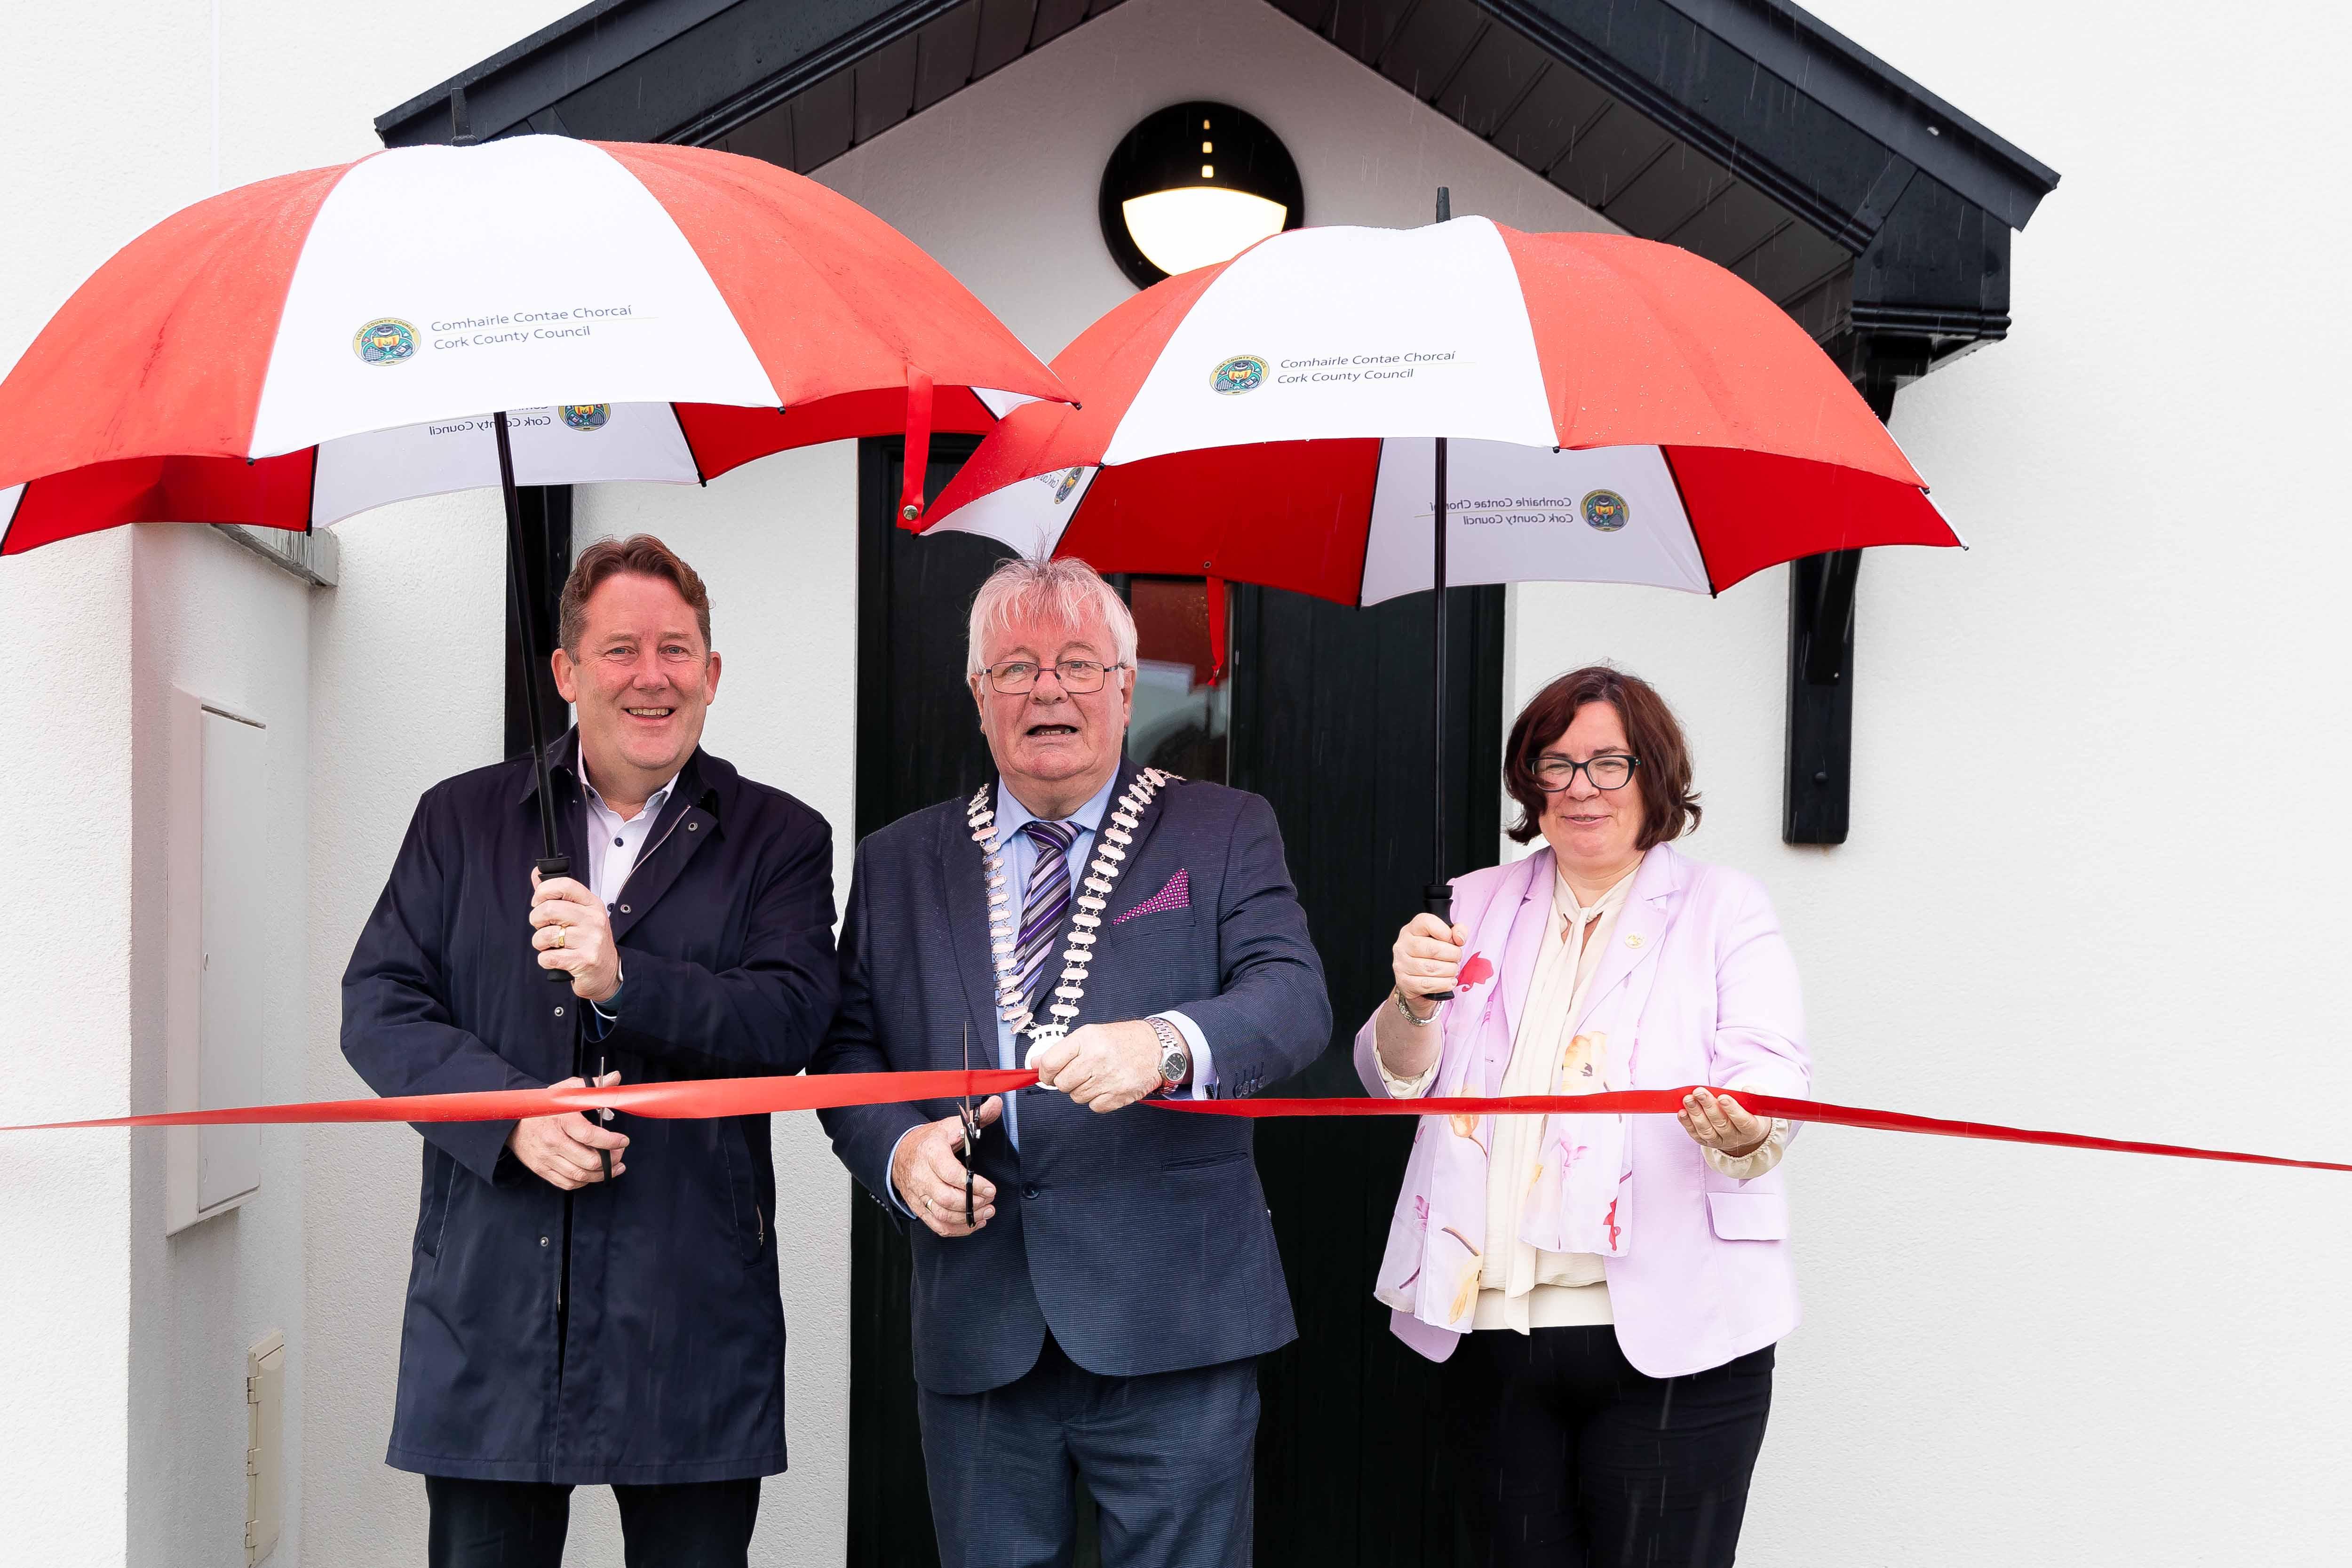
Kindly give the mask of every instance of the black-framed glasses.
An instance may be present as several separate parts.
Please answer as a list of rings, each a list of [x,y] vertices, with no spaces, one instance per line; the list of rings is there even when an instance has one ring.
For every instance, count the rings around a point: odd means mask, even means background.
[[[1070,659],[1050,666],[1064,691],[1075,694],[1089,694],[1102,689],[1109,670],[1124,667],[1081,659]],[[1002,694],[1024,694],[1033,689],[1043,667],[1030,660],[1008,660],[988,668],[985,672],[993,689]]]
[[[1532,769],[1539,789],[1548,794],[1562,792],[1570,786],[1578,771],[1581,769],[1596,790],[1613,791],[1626,785],[1639,763],[1638,756],[1622,753],[1603,753],[1580,763],[1557,756],[1540,759]]]

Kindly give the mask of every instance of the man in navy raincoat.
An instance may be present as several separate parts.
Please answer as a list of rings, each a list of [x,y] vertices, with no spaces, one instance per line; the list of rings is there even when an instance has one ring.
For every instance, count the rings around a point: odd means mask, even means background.
[[[830,828],[811,808],[701,751],[698,739],[719,675],[702,581],[659,541],[644,535],[584,550],[564,587],[556,679],[579,723],[550,751],[561,842],[574,874],[540,883],[535,770],[522,758],[448,779],[425,794],[344,977],[343,1049],[362,1078],[382,1095],[539,1087],[599,1070],[627,1083],[802,1071],[834,1012]],[[426,1477],[433,1568],[557,1568],[574,1484],[614,1485],[632,1563],[735,1565],[745,1563],[762,1477],[785,1469],[783,1350],[768,1118],[593,1121],[576,1113],[512,1122],[424,1124],[422,1185],[388,1464]]]

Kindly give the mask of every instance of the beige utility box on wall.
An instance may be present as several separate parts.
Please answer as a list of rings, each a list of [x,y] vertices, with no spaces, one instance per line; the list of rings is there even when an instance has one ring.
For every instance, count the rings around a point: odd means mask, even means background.
[[[247,1568],[270,1555],[280,1535],[283,1474],[283,1399],[286,1351],[282,1332],[274,1331],[248,1350],[247,1389],[248,1443],[247,1453],[247,1500],[246,1538]]]

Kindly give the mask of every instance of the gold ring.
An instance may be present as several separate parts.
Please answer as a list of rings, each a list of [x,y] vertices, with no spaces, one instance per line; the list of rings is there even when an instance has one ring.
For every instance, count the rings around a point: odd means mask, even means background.
[[[559,923],[556,927],[557,939],[553,945],[557,948],[562,948],[567,946],[568,935],[568,927]]]

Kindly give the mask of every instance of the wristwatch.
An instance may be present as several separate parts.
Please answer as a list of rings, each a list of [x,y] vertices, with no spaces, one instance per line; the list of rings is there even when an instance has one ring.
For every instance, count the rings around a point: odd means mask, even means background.
[[[1181,1089],[1191,1069],[1192,1057],[1190,1049],[1181,1031],[1169,1020],[1156,1016],[1146,1020],[1151,1026],[1161,1048],[1159,1068],[1161,1091],[1171,1094]]]
[[[1444,1006],[1443,1000],[1433,1008],[1431,1015],[1424,1016],[1415,1014],[1409,1005],[1400,988],[1392,987],[1392,994],[1397,1008],[1409,1024],[1416,1027],[1426,1027],[1435,1023]]]

